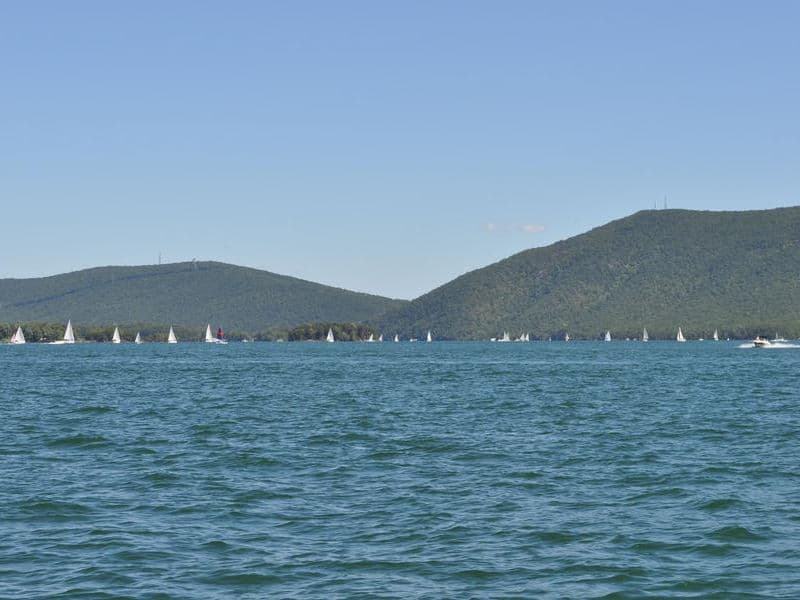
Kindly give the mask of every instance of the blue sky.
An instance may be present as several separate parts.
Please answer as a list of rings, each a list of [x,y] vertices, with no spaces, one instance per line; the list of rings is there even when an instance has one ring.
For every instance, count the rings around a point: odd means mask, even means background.
[[[0,256],[0,277],[40,276],[105,264],[141,264],[197,258],[242,264],[361,291],[411,299],[463,273],[530,247],[545,245],[653,205],[712,210],[756,209],[800,204],[800,45],[796,31],[800,7],[796,2],[316,2],[11,2],[3,4],[0,25],[0,200],[4,225]]]

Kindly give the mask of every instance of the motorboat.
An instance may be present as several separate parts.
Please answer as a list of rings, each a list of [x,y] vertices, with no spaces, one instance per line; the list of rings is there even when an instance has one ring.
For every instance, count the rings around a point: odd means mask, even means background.
[[[772,346],[772,342],[771,342],[765,338],[758,336],[753,340],[753,347],[757,348],[761,348],[768,347]]]

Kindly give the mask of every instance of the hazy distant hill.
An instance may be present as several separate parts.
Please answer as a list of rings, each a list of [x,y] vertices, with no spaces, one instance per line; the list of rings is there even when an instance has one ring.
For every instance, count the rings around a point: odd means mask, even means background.
[[[528,250],[464,275],[377,320],[385,331],[419,335],[429,328],[440,338],[489,338],[508,330],[512,337],[529,330],[532,336],[561,336],[566,330],[572,336],[596,337],[609,328],[615,337],[639,336],[645,326],[651,335],[673,337],[679,325],[691,337],[709,337],[717,327],[723,336],[748,336],[756,332],[800,336],[800,207],[760,211],[736,212],[705,212],[681,210],[643,211],[547,247]]]
[[[273,326],[288,326],[314,321],[350,322],[371,320],[388,309],[402,306],[405,302],[331,287],[264,271],[215,262],[190,262],[157,266],[103,267],[36,279],[0,279],[0,322],[33,321],[66,321],[69,317],[77,324],[140,323],[165,323],[195,327],[210,322],[230,330],[261,331]]]

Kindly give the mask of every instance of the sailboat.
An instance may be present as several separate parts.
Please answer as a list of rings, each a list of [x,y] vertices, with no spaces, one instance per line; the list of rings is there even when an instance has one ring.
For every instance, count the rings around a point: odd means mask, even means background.
[[[205,343],[223,344],[227,344],[227,341],[222,338],[222,332],[220,328],[217,338],[213,336],[210,326],[210,324],[207,324],[207,328],[205,334],[205,340],[204,338]]]
[[[366,341],[366,342],[371,343],[375,342],[374,338],[374,334],[370,334],[369,338]]]
[[[394,342],[397,343],[399,342],[399,337],[396,333],[393,339]]]
[[[137,332],[134,342],[136,344],[142,344],[142,342],[141,337],[139,332]]]
[[[383,342],[383,336],[384,335],[380,334],[377,341],[379,342]]]
[[[121,339],[120,334],[118,327],[115,327],[115,329],[112,338],[111,342],[115,344],[119,344],[121,343]]]
[[[570,337],[568,333],[565,333],[564,341],[567,342],[570,340]]]
[[[329,343],[333,343],[335,341],[334,336],[334,335],[331,328],[330,327],[326,337],[326,341]]]
[[[432,338],[430,330],[428,330],[426,340],[428,343],[432,342]]]
[[[683,335],[680,327],[679,326],[676,338],[676,341],[680,342],[684,342],[686,341],[684,336]]]
[[[21,327],[18,328],[11,338],[9,343],[17,345],[20,344],[25,344],[26,340],[22,331]]]
[[[713,335],[713,340],[715,341],[719,341],[719,338],[717,329],[715,329]]]
[[[75,344],[75,339],[73,329],[71,324],[71,320],[69,320],[65,330],[64,336],[62,340],[57,340],[49,343],[52,345]]]
[[[648,342],[649,340],[649,335],[646,328],[643,329],[642,340],[644,342]]]
[[[172,326],[171,326],[169,331],[167,343],[172,344],[177,344],[178,342],[177,337],[176,337]]]
[[[504,331],[503,336],[497,341],[500,342],[510,342],[510,338],[508,332],[506,331]]]
[[[609,330],[607,330],[604,337],[604,341],[607,342],[611,342],[611,335]]]

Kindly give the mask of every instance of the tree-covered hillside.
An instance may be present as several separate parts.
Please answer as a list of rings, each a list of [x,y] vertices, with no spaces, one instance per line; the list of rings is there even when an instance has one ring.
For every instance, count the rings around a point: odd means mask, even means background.
[[[529,331],[532,337],[564,336],[596,338],[609,329],[615,337],[638,337],[645,326],[652,337],[674,338],[679,325],[688,337],[710,337],[716,327],[722,336],[748,337],[757,333],[800,336],[800,207],[742,212],[709,212],[678,210],[643,211],[547,247],[528,250],[464,275],[387,314],[374,322],[381,330],[420,335],[428,329],[445,338],[488,338],[509,331],[513,336]]]
[[[286,327],[317,321],[356,322],[374,319],[388,309],[400,307],[406,302],[331,287],[259,270],[214,262],[191,262],[162,265],[127,267],[103,267],[36,279],[0,279],[0,322],[65,322],[69,318],[76,324],[98,325],[143,323],[180,325],[196,328],[209,323],[242,332],[260,332],[273,327]]]

